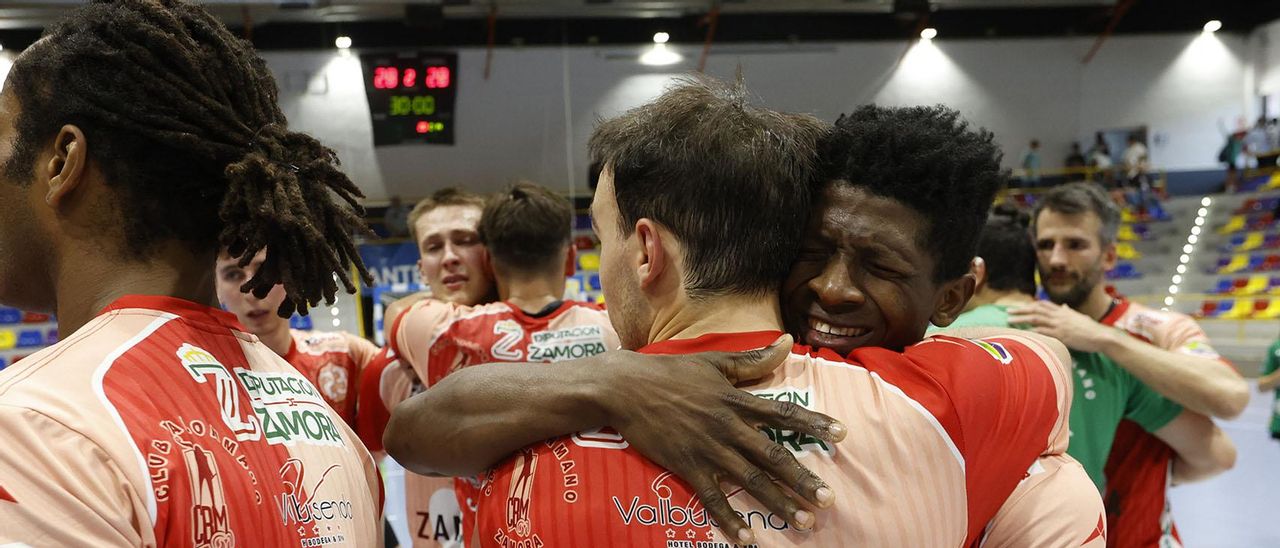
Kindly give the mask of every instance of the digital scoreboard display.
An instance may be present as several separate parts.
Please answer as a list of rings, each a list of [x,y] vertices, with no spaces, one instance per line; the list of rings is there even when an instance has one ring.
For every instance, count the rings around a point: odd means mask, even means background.
[[[360,55],[365,87],[370,109],[375,147],[406,143],[454,144],[454,134],[457,75],[457,53],[412,52],[408,53],[373,53]]]

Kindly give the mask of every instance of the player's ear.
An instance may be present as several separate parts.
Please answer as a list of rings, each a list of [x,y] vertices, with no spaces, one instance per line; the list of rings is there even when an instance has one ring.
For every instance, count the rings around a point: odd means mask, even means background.
[[[956,279],[945,282],[939,287],[935,296],[935,301],[934,313],[931,318],[931,324],[940,327],[945,327],[951,324],[964,310],[967,303],[974,293],[976,284],[976,275],[971,271]]]
[[[633,235],[638,245],[635,253],[637,278],[641,288],[647,288],[657,283],[660,279],[668,265],[669,259],[662,232],[658,224],[647,218],[637,220]]]

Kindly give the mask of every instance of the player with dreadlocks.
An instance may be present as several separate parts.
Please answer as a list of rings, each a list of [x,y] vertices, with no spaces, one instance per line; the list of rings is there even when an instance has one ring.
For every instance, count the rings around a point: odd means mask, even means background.
[[[212,266],[220,248],[246,265],[264,248],[266,259],[241,289],[262,297],[282,283],[286,295],[277,312],[284,316],[332,300],[340,282],[351,292],[351,263],[365,276],[350,234],[363,229],[358,190],[338,168],[335,154],[311,137],[288,129],[269,70],[248,43],[235,37],[203,8],[177,0],[98,1],[74,10],[16,59],[0,98],[0,187],[7,195],[0,216],[0,302],[29,310],[56,311],[64,341],[0,372],[0,545],[67,546],[374,546],[380,541],[380,485],[370,455],[312,384],[216,305]]]

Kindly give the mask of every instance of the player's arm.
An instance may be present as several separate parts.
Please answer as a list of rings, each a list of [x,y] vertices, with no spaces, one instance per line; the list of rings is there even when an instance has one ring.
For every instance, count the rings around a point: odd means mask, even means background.
[[[1195,412],[1224,419],[1232,419],[1240,415],[1247,405],[1249,396],[1246,382],[1233,368],[1225,366],[1216,359],[1167,350],[1149,344],[1116,330],[1111,335],[1102,347],[1102,352],[1157,392]]]
[[[711,516],[734,538],[747,527],[726,501],[718,479],[749,478],[742,484],[756,499],[779,514],[794,516],[803,499],[822,508],[831,505],[836,494],[785,450],[761,434],[758,427],[767,426],[805,433],[833,443],[844,439],[844,426],[824,415],[787,403],[761,399],[733,387],[736,382],[761,378],[780,364],[792,346],[788,336],[765,349],[740,353],[707,353],[679,356],[648,355],[622,351],[608,352],[587,358],[548,364],[491,364],[468,367],[452,373],[436,385],[396,406],[384,440],[388,453],[408,469],[422,474],[469,475],[486,469],[513,451],[551,437],[604,426],[616,428],[640,453],[687,481],[696,491]],[[768,478],[775,478],[803,498],[785,495]]]
[[[1229,437],[1206,416],[1186,409],[1166,425],[1152,433],[1171,447],[1177,455],[1171,464],[1174,484],[1198,481],[1213,477],[1234,467],[1236,456],[1236,449]]]
[[[1280,386],[1280,342],[1276,342],[1270,347],[1268,353],[1261,370],[1261,375],[1258,380],[1258,391],[1264,393],[1274,390]]]
[[[0,546],[83,546],[126,547],[141,546],[143,539],[135,527],[149,518],[133,514],[141,505],[121,487],[129,484],[122,473],[98,446],[78,433],[40,414],[27,409],[0,405],[0,465]]]
[[[1247,385],[1237,372],[1214,358],[1168,350],[1139,340],[1117,329],[1101,324],[1089,317],[1066,306],[1041,301],[1013,310],[1009,323],[1030,325],[1035,332],[1058,338],[1069,348],[1084,352],[1101,352],[1162,395],[1194,411],[1219,418],[1231,419],[1243,412],[1249,397]]]

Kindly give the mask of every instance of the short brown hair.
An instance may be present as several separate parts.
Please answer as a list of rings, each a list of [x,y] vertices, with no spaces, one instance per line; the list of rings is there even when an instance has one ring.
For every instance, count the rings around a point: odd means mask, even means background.
[[[1041,212],[1046,210],[1065,215],[1076,215],[1091,213],[1098,217],[1100,224],[1098,237],[1100,244],[1105,246],[1116,242],[1121,221],[1121,213],[1119,208],[1100,185],[1090,182],[1078,182],[1057,186],[1042,196],[1033,213],[1031,227],[1033,237],[1038,237],[1036,229]]]
[[[569,200],[537,184],[521,181],[510,186],[504,191],[491,197],[484,209],[479,226],[479,236],[497,266],[527,273],[538,272],[550,268],[560,269],[560,252],[570,244],[573,208]]]
[[[801,242],[818,176],[817,141],[829,131],[830,125],[811,116],[778,112],[751,105],[742,83],[728,84],[704,77],[691,76],[679,80],[656,100],[599,124],[589,142],[592,159],[611,169],[622,234],[629,236],[639,218],[649,218],[669,228],[684,246],[684,287],[691,296],[757,295],[776,290],[789,271]]]
[[[419,241],[416,224],[420,218],[436,208],[446,206],[474,206],[481,209],[485,207],[486,200],[485,196],[455,187],[448,187],[437,191],[430,196],[418,202],[408,216],[408,227],[411,237],[415,243]]]

